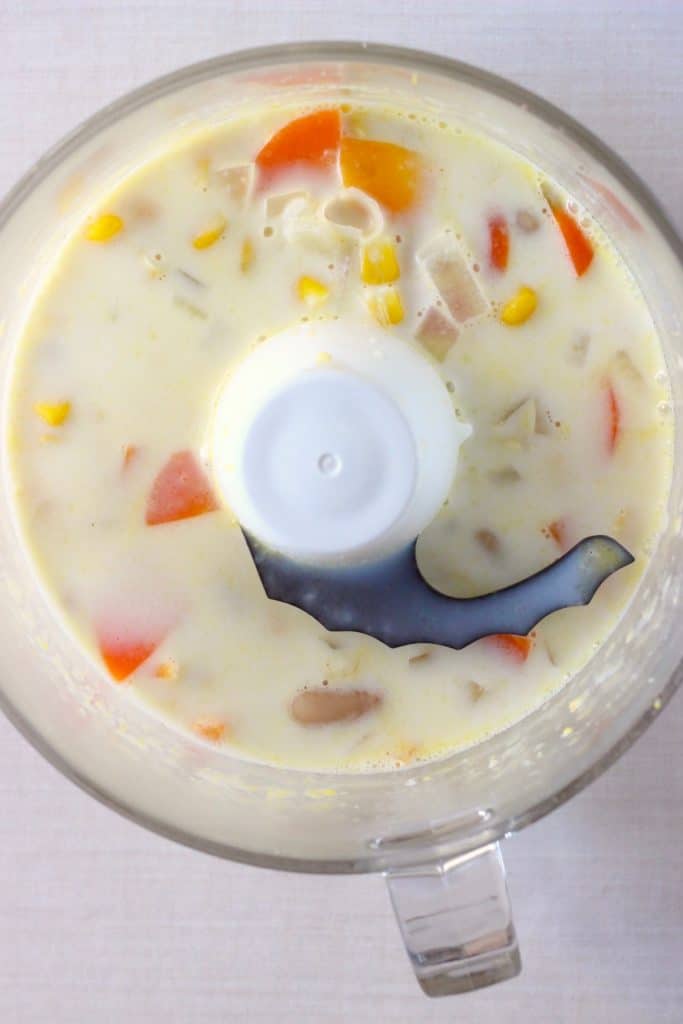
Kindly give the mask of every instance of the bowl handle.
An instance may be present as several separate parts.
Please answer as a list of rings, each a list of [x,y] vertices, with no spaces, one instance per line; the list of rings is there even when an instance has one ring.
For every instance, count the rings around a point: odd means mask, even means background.
[[[419,983],[428,996],[436,997],[471,991],[514,977],[520,973],[521,962],[506,883],[505,870],[499,846],[495,843],[470,853],[449,859],[389,869],[385,873],[393,906],[409,956]]]

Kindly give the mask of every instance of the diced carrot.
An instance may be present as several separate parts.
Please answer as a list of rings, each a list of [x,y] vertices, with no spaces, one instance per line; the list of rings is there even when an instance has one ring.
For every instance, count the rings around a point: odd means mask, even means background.
[[[136,670],[156,649],[163,637],[143,639],[123,636],[114,632],[105,631],[99,635],[99,649],[106,666],[109,672],[116,682],[122,682]]]
[[[146,523],[151,526],[180,520],[197,516],[216,510],[218,505],[209,481],[193,453],[189,451],[181,451],[172,455],[155,479],[148,499],[146,513]]]
[[[506,219],[501,215],[496,215],[489,220],[489,257],[491,266],[498,270],[503,271],[507,268],[509,256],[509,249],[510,239],[508,225]]]
[[[341,138],[340,165],[343,184],[348,187],[355,187],[371,196],[394,213],[400,213],[410,208],[416,200],[420,175],[420,158],[416,152],[391,143],[350,137]]]
[[[513,660],[521,664],[527,660],[533,646],[533,639],[529,636],[521,636],[510,634],[497,634],[487,638],[488,643],[510,657]]]
[[[558,519],[550,523],[547,528],[548,533],[562,551],[568,547],[568,528],[565,519]]]
[[[610,455],[614,453],[620,435],[621,423],[621,411],[618,399],[612,383],[608,381],[605,385],[603,391],[605,411],[606,435],[606,444],[607,450]]]
[[[281,170],[297,164],[304,164],[311,168],[326,169],[334,164],[339,146],[341,133],[341,116],[339,110],[327,109],[314,112],[289,122],[276,132],[256,155],[256,165],[269,176]]]
[[[550,204],[553,215],[562,234],[577,275],[581,276],[588,270],[594,255],[593,247],[590,241],[570,213],[558,205]]]

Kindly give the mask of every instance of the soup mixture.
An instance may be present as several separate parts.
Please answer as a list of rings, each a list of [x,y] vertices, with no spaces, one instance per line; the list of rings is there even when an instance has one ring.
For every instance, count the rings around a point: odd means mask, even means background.
[[[462,749],[521,719],[584,666],[612,630],[634,592],[664,523],[672,456],[672,424],[664,362],[652,320],[637,287],[601,229],[543,172],[492,140],[397,111],[346,107],[339,109],[277,109],[197,135],[129,175],[67,243],[35,303],[16,356],[6,433],[21,536],[57,611],[99,668],[169,723],[240,756],[297,768],[352,771],[395,767]],[[216,477],[212,432],[217,400],[226,380],[252,351],[292,325],[334,320],[366,325],[414,351],[438,373],[457,420],[473,428],[460,450],[450,494],[417,543],[421,572],[434,587],[450,595],[471,596],[512,584],[549,564],[586,535],[609,534],[628,547],[636,561],[604,583],[589,606],[563,610],[546,618],[526,637],[496,635],[459,650],[418,644],[392,649],[361,633],[330,633],[302,610],[266,598],[239,524]],[[321,348],[320,367],[333,358]]]

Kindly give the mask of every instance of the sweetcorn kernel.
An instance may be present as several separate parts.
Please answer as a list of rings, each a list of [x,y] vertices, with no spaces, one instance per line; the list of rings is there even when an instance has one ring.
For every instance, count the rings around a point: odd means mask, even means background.
[[[86,238],[90,241],[100,243],[105,243],[110,241],[123,230],[124,224],[122,218],[115,214],[111,213],[104,213],[88,224],[85,231]]]
[[[240,258],[240,268],[241,272],[246,273],[250,268],[253,262],[254,252],[253,245],[250,239],[246,238],[242,244]]]
[[[370,243],[363,247],[361,262],[361,280],[366,284],[373,285],[388,284],[398,279],[400,275],[400,269],[393,245],[388,240],[378,240]]]
[[[400,294],[396,288],[390,287],[369,298],[368,303],[369,310],[376,321],[383,327],[399,324],[404,319],[404,309]]]
[[[51,427],[56,427],[62,425],[67,419],[71,410],[71,403],[67,401],[53,403],[45,402],[38,402],[34,404],[34,410],[41,419]]]
[[[222,236],[227,226],[227,220],[223,217],[219,215],[206,229],[195,236],[192,242],[193,247],[197,250],[204,250],[215,244]]]
[[[501,314],[501,318],[502,322],[510,326],[515,326],[520,325],[527,321],[533,314],[537,307],[538,301],[536,293],[534,290],[526,286],[522,286],[515,295],[503,307]]]
[[[326,300],[329,294],[329,289],[325,284],[315,279],[308,276],[302,276],[297,283],[297,293],[300,299],[305,302],[308,306],[313,307],[323,304]]]

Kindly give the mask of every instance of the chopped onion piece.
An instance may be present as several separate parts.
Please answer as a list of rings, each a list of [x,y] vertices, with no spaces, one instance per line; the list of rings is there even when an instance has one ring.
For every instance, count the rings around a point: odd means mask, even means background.
[[[320,210],[323,219],[333,225],[338,231],[356,237],[361,237],[366,240],[378,234],[383,225],[383,217],[379,204],[370,196],[355,188],[351,187],[340,191],[325,202]]]

